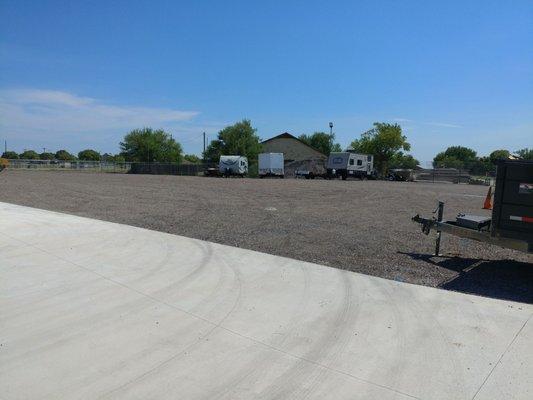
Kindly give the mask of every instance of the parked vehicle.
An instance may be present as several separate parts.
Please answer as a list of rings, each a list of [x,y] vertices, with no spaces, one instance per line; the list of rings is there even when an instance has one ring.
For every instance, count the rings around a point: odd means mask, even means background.
[[[248,172],[248,161],[246,157],[237,155],[221,155],[219,162],[219,172],[225,176],[237,176],[244,177]]]
[[[285,176],[292,176],[296,178],[314,179],[318,177],[323,178],[327,177],[325,165],[326,160],[318,159],[310,159],[306,160],[291,161],[285,164]]]
[[[391,169],[390,171],[389,169],[388,180],[391,181],[398,181],[413,182],[414,180],[414,174],[412,169]]]
[[[276,177],[284,178],[284,158],[283,153],[261,153],[258,157],[258,173],[260,178],[269,177],[271,176]]]
[[[294,177],[297,178],[314,179],[314,176],[311,171],[303,169],[299,169],[294,171]]]
[[[361,179],[371,178],[375,176],[373,164],[373,156],[371,155],[348,152],[332,152],[329,157],[327,163],[327,174],[328,178],[337,178],[339,177],[345,180],[349,177],[357,177]]]
[[[209,167],[204,170],[204,176],[209,177],[220,177],[221,175],[219,168],[215,167]]]

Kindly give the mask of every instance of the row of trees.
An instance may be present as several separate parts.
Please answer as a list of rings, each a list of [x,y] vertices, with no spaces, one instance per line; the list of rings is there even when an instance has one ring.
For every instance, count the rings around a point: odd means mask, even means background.
[[[88,149],[80,151],[76,156],[65,150],[60,150],[54,153],[48,152],[38,153],[33,150],[26,150],[20,154],[12,151],[7,151],[2,154],[2,158],[13,159],[44,160],[49,160],[72,161],[78,160],[89,161],[105,161],[122,162],[126,161],[139,162],[182,162],[182,148],[180,144],[173,139],[171,135],[162,130],[152,130],[151,128],[135,129],[127,134],[124,139],[120,144],[121,152],[115,155],[106,153],[102,154],[96,150]],[[193,155],[183,157],[191,162],[198,162],[199,158]]]
[[[494,150],[487,156],[478,156],[475,150],[461,146],[451,146],[444,151],[437,154],[432,161],[435,168],[453,168],[467,170],[471,173],[477,175],[484,175],[495,170],[495,166],[500,159],[507,159],[512,155],[510,151],[505,149]],[[533,160],[533,149],[524,148],[513,153],[522,159],[529,160]]]
[[[46,152],[38,153],[33,150],[26,150],[19,154],[13,151],[7,151],[2,154],[1,158],[12,159],[42,160],[50,160],[73,161],[77,160],[98,161],[102,160],[103,158],[112,159],[116,157],[106,153],[103,155],[96,151],[91,149],[86,149],[78,153],[77,157],[66,150],[60,150],[54,153],[50,152]]]

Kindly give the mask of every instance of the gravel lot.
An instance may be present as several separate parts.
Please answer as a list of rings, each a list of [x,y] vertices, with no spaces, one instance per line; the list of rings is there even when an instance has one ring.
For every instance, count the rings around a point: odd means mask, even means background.
[[[435,236],[426,237],[410,219],[415,213],[430,217],[438,199],[446,201],[445,218],[454,218],[459,211],[483,215],[490,214],[481,208],[487,187],[463,185],[372,181],[272,180],[80,173],[72,172],[6,171],[0,174],[0,201],[58,211],[142,227],[323,264],[390,279],[507,299],[533,303],[533,256],[443,235],[442,249],[446,257],[432,257]]]

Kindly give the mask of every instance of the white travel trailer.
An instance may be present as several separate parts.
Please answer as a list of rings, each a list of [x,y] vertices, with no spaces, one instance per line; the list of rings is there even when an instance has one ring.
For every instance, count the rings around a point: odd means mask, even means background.
[[[349,177],[357,177],[362,179],[374,177],[373,156],[365,154],[359,154],[351,152],[332,152],[329,156],[327,163],[327,177],[332,178],[341,177],[344,181]]]
[[[233,155],[221,155],[219,163],[219,170],[221,174],[227,176],[234,175],[244,177],[248,172],[248,162],[247,158],[243,156]]]
[[[272,176],[284,178],[284,158],[283,153],[261,153],[258,157],[258,169],[259,177],[262,178]]]

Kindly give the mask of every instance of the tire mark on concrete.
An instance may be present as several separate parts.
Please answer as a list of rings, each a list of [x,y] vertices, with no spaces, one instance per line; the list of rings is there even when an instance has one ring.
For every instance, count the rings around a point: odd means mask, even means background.
[[[264,375],[265,370],[273,368],[272,361],[276,358],[278,358],[282,355],[272,352],[265,356],[261,355],[253,358],[248,362],[244,364],[242,368],[238,371],[237,376],[225,382],[212,390],[206,395],[206,399],[222,399],[230,395],[233,390],[244,382],[249,381],[260,375]],[[286,334],[279,338],[275,338],[270,344],[277,347],[283,346],[286,342],[290,334],[298,333],[303,328],[300,324],[305,314],[305,309],[308,302],[310,275],[308,269],[300,266],[303,278],[303,289],[298,304],[295,308],[296,314],[293,313],[285,329]],[[290,264],[293,260],[286,260],[284,264]],[[283,264],[279,267],[284,268]],[[269,272],[278,272],[274,270]]]
[[[151,368],[140,375],[117,387],[99,396],[98,399],[103,399],[108,398],[114,394],[134,384],[138,383],[152,375],[168,364],[182,357],[190,351],[194,351],[194,348],[202,344],[213,332],[219,328],[222,324],[233,312],[237,307],[240,302],[242,293],[242,277],[239,271],[233,267],[226,261],[224,257],[221,257],[219,261],[234,271],[238,287],[238,293],[233,305],[231,308],[218,323],[214,323],[206,319],[201,318],[206,322],[212,325],[207,332],[172,356],[158,363]],[[210,248],[210,252],[212,252],[212,245],[206,242]]]
[[[347,333],[350,328],[347,323],[347,317],[351,310],[352,300],[351,282],[347,279],[346,272],[338,270],[342,283],[343,291],[341,297],[341,306],[337,309],[333,323],[333,329],[324,331],[317,341],[313,343],[309,350],[307,350],[303,356],[282,375],[273,381],[263,392],[259,394],[258,398],[278,399],[295,398],[299,393],[303,384],[310,379],[314,382],[317,379],[321,379],[323,374],[310,378],[309,374],[314,372],[316,365],[311,365],[302,359],[309,359],[320,364],[322,360],[329,355],[334,356],[340,353],[345,347],[349,339]],[[336,342],[332,338],[337,338],[340,340]]]
[[[115,319],[117,314],[122,317],[138,311],[140,306],[144,304],[146,300],[142,297],[123,303],[119,303],[114,306],[103,309],[95,313],[89,314],[85,313],[83,318],[78,318],[73,324],[71,315],[66,312],[70,309],[76,309],[80,307],[73,302],[71,307],[63,311],[62,315],[54,319],[54,324],[59,324],[62,319],[65,325],[73,325],[77,327],[74,333],[65,337],[53,335],[57,331],[57,327],[39,332],[42,337],[54,337],[54,341],[42,345],[31,349],[24,353],[16,355],[15,359],[26,356],[29,354],[37,354],[45,352],[49,349],[59,345],[63,345],[76,339],[85,336],[88,329],[95,330],[102,326],[105,326],[111,320]],[[194,242],[202,251],[202,255],[197,264],[203,269],[208,262],[212,259],[213,255],[211,247],[207,245],[207,251],[203,248],[198,243]],[[198,273],[199,268],[194,268],[193,271],[181,279],[174,283],[175,285],[187,282],[194,278]],[[169,288],[172,284],[150,294],[152,296],[157,296]],[[105,289],[112,291],[109,295],[112,300],[115,296],[111,286]],[[89,302],[91,293],[84,293],[79,297],[86,297]],[[38,321],[32,320],[32,325],[38,324]],[[95,289],[97,295],[101,288]],[[73,263],[68,260],[63,260],[71,264]],[[99,297],[101,298],[103,294],[100,292]],[[29,346],[22,346],[26,348]]]

